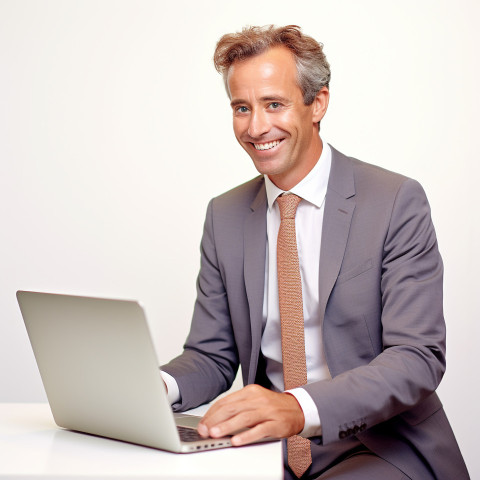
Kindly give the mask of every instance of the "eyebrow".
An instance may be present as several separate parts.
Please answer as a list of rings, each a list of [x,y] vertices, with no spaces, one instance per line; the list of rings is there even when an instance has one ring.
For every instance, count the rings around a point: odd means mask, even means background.
[[[258,99],[262,102],[278,102],[287,103],[291,102],[286,98],[281,96],[274,96],[268,95],[270,96],[265,96]],[[249,102],[245,100],[240,99],[236,99],[231,101],[230,106],[234,107],[241,104],[248,104]]]

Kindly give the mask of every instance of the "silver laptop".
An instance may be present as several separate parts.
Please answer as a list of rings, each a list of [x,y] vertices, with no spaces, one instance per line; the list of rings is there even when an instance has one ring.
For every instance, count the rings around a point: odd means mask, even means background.
[[[63,428],[111,438],[174,452],[185,453],[232,446],[228,438],[214,439],[201,439],[195,429],[200,417],[173,414],[167,396],[144,312],[138,302],[32,292],[18,291],[17,297],[55,422]]]

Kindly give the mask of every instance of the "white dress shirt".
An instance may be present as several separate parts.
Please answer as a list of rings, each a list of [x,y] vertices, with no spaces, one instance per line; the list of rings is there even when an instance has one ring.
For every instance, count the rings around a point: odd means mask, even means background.
[[[295,221],[302,289],[304,322],[305,326],[305,345],[308,383],[324,379],[331,378],[324,356],[319,309],[319,277],[320,249],[325,199],[331,164],[331,149],[325,142],[320,158],[314,167],[304,179],[289,191],[303,198],[298,206]],[[265,181],[268,204],[267,215],[267,243],[263,313],[264,327],[261,344],[261,349],[266,361],[266,373],[274,388],[279,391],[284,391],[281,344],[281,334],[277,276],[277,239],[280,222],[280,212],[276,197],[285,192],[273,184],[266,175]],[[296,397],[305,415],[305,426],[301,435],[307,437],[321,434],[320,420],[316,406],[309,394],[304,389],[298,388],[288,391]]]
[[[324,357],[319,310],[319,270],[321,237],[325,199],[331,164],[331,150],[329,145],[323,142],[323,149],[320,158],[314,167],[304,179],[289,191],[303,198],[297,209],[295,222],[302,288],[304,321],[305,325],[305,343],[308,383],[324,379],[331,378]],[[278,196],[285,192],[273,184],[265,174],[265,182],[268,205],[267,214],[267,236],[263,317],[264,327],[261,343],[261,349],[266,361],[266,373],[276,391],[284,391],[282,361],[276,254],[277,239],[280,222],[280,214],[278,205],[275,201]],[[305,416],[305,425],[301,435],[305,437],[309,437],[321,434],[321,426],[317,408],[309,394],[303,388],[296,388],[288,391],[295,396],[301,407]],[[169,403],[175,403],[181,398],[175,378],[162,371],[163,380],[167,383]]]

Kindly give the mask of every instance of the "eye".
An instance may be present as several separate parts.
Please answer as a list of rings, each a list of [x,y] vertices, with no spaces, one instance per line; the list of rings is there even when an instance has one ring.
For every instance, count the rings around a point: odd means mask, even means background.
[[[245,114],[243,113],[248,113],[248,108],[245,106],[239,106],[235,108],[235,112],[238,113]]]
[[[277,102],[274,102],[270,103],[269,107],[272,109],[277,109],[281,107],[281,104]]]

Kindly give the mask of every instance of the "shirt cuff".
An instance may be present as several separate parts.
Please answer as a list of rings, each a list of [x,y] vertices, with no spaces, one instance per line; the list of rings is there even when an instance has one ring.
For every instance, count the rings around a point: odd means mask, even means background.
[[[321,436],[322,432],[321,423],[318,411],[314,401],[307,391],[302,388],[294,388],[296,389],[287,390],[286,393],[289,393],[295,397],[303,411],[305,419],[305,423],[304,428],[300,434],[301,437],[308,438],[317,436]]]
[[[181,398],[177,382],[171,375],[161,370],[162,377],[167,387],[168,392],[167,397],[170,404],[171,405],[180,401]]]

